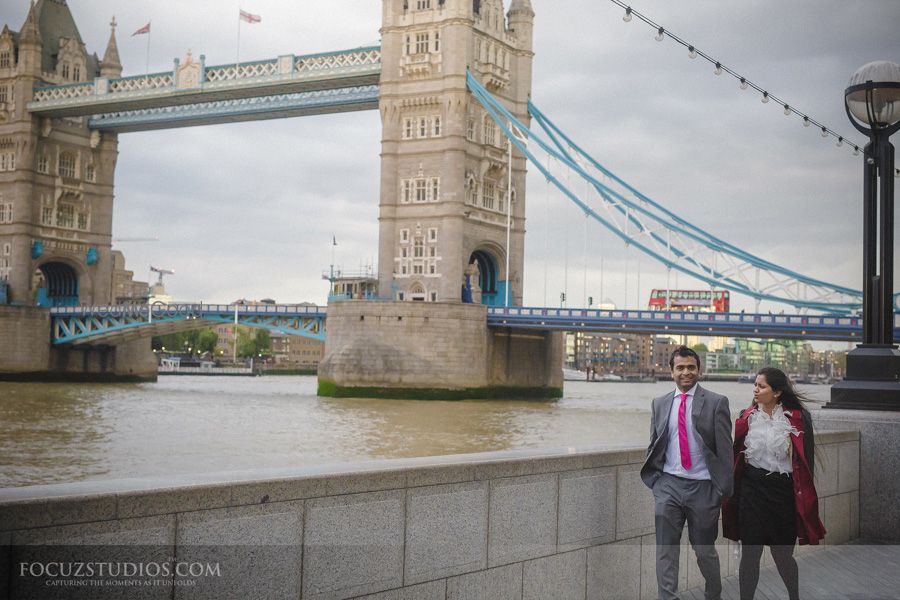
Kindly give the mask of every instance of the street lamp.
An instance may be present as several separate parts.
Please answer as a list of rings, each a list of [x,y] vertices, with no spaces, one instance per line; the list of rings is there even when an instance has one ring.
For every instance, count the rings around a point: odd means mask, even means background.
[[[852,124],[871,140],[865,147],[863,199],[864,214],[863,259],[863,343],[848,354],[846,378],[832,388],[830,408],[849,408],[869,410],[900,410],[900,353],[894,344],[893,333],[894,318],[893,305],[894,149],[888,138],[900,128],[900,65],[885,60],[865,64],[853,74],[845,91],[845,109]]]

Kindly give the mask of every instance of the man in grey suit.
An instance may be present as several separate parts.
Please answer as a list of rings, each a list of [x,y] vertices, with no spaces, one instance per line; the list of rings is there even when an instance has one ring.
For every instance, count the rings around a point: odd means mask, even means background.
[[[652,489],[655,500],[655,522],[657,553],[657,580],[660,600],[677,600],[680,542],[685,522],[688,526],[689,540],[695,552],[700,570],[706,581],[705,596],[707,600],[719,600],[722,590],[719,559],[714,544],[718,534],[718,522],[722,497],[731,495],[733,486],[732,432],[728,398],[699,387],[700,360],[696,352],[685,346],[679,346],[670,357],[670,366],[677,389],[653,400],[651,436],[646,460],[641,470],[641,479]]]

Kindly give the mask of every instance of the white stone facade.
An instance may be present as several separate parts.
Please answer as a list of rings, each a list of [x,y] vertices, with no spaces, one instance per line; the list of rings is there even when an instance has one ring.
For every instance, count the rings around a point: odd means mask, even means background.
[[[501,0],[383,0],[382,63],[380,109],[383,127],[380,214],[379,265],[380,295],[399,300],[460,302],[468,271],[478,303],[482,295],[502,304],[504,282],[511,279],[510,304],[521,304],[524,245],[525,156],[513,153],[510,274],[506,274],[506,230],[509,189],[508,159],[505,138],[466,88],[466,73],[469,69],[521,119],[527,122],[527,100],[531,85],[533,11],[528,1],[514,0],[507,14]]]
[[[114,173],[117,157],[117,135],[90,131],[82,118],[47,119],[33,116],[26,110],[36,84],[63,84],[90,81],[101,75],[116,76],[121,73],[113,36],[106,54],[116,60],[98,64],[95,56],[89,54],[80,38],[65,2],[47,2],[32,7],[20,31],[15,34],[7,25],[0,33],[0,279],[8,284],[11,303],[33,306],[45,278],[77,277],[77,301],[84,304],[108,304],[113,298],[113,259],[110,246],[111,239]],[[62,31],[43,31],[39,24],[45,21],[37,11],[49,11],[46,20]],[[50,54],[56,45],[59,52]]]

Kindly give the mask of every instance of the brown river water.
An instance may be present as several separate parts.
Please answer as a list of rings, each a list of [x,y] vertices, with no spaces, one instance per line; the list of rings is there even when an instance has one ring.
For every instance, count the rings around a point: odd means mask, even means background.
[[[154,383],[121,385],[0,383],[0,488],[88,480],[227,472],[250,469],[307,466],[385,458],[445,455],[525,448],[645,446],[649,436],[649,406],[651,398],[674,388],[673,382],[637,383],[566,381],[563,398],[555,401],[428,401],[318,398],[315,377],[209,377],[167,376]],[[747,383],[705,383],[712,390],[729,395],[733,414],[750,403],[753,387]],[[800,386],[813,400],[827,402],[829,386]]]

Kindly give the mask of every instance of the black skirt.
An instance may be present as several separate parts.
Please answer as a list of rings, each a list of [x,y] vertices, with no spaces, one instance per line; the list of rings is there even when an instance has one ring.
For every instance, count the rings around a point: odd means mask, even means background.
[[[742,543],[750,545],[793,545],[796,541],[796,513],[793,481],[791,474],[772,473],[745,463],[740,492],[739,513],[739,530]]]

